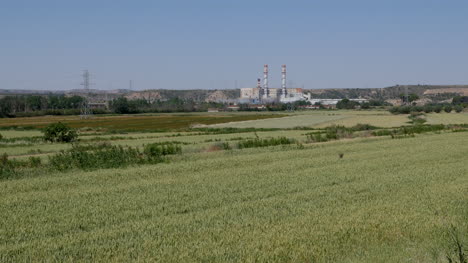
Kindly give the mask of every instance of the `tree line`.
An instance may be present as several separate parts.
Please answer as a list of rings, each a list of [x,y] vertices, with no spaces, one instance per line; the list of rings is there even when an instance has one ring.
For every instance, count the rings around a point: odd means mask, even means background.
[[[20,117],[50,115],[76,115],[80,114],[80,109],[86,101],[86,98],[79,96],[49,95],[21,95],[19,96],[6,96],[0,99],[0,117]],[[124,97],[120,97],[110,101],[105,109],[92,109],[94,114],[114,113],[121,114],[150,113],[191,112],[205,112],[210,108],[225,110],[229,107],[227,103],[209,102],[202,102],[189,99],[173,98],[166,100],[149,101],[144,99],[130,100]],[[397,113],[405,114],[414,111],[436,112],[456,110],[458,113],[468,106],[468,96],[455,96],[451,104],[447,103],[442,105],[438,104],[431,104],[423,106],[410,105],[390,108],[391,113],[399,114]],[[372,100],[368,102],[359,103],[348,99],[343,99],[335,106],[339,109],[357,109],[355,108],[367,109],[377,107],[391,106],[391,104],[381,100]],[[270,103],[264,106],[266,111],[282,111],[296,109],[302,106],[311,104],[307,101],[299,101],[291,103]],[[258,107],[254,107],[248,104],[239,104],[239,111],[259,111]],[[408,102],[415,101],[418,97],[412,95],[408,97]],[[402,100],[407,99],[402,94]]]
[[[407,105],[391,107],[389,111],[394,114],[408,114],[412,112],[422,112],[429,113],[433,112],[438,113],[445,112],[449,113],[453,111],[459,113],[465,110],[463,109],[468,107],[468,96],[456,96],[452,98],[452,103],[437,103],[427,104],[422,106],[418,105]]]
[[[86,102],[86,98],[79,96],[72,96],[68,97],[63,95],[21,95],[17,96],[6,96],[0,99],[0,117],[22,117],[48,115],[78,115],[82,106]],[[96,109],[91,108],[94,114],[115,113],[121,114],[171,112],[189,112],[206,111],[210,108],[226,108],[227,104],[212,102],[199,102],[188,99],[173,98],[165,101],[160,100],[152,102],[142,99],[132,100],[122,97],[109,101],[108,107]]]
[[[227,107],[227,104],[214,102],[198,102],[190,99],[172,98],[168,100],[159,100],[152,102],[143,99],[129,100],[124,97],[120,97],[109,102],[109,108],[113,113],[124,114],[147,113],[159,113],[182,112],[202,112],[206,111],[210,108],[223,108]]]
[[[79,110],[79,109],[85,100],[83,97],[77,96],[72,96],[68,97],[61,95],[49,95],[45,96],[33,95],[23,95],[21,96],[6,96],[0,99],[0,117],[14,117],[29,116],[25,113],[35,112],[47,114],[53,114],[53,111],[64,110]]]

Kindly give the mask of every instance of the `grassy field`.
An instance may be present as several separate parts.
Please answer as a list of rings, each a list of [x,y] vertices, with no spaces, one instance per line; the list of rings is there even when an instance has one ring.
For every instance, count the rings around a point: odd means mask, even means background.
[[[214,141],[222,141],[240,137],[245,138],[253,138],[257,136],[263,138],[283,136],[300,140],[304,139],[304,131],[296,130],[285,130],[258,132],[253,132],[238,134],[206,134],[200,135],[200,132],[173,131],[153,133],[143,131],[157,129],[183,129],[199,124],[201,119],[208,123],[220,123],[201,127],[223,128],[223,127],[246,128],[252,127],[263,128],[288,129],[300,126],[308,126],[314,128],[322,128],[332,125],[344,125],[349,127],[361,123],[369,124],[380,127],[396,127],[410,124],[407,115],[393,115],[385,111],[307,111],[291,113],[288,115],[272,114],[258,115],[258,113],[214,113],[143,115],[132,115],[97,117],[90,120],[82,120],[75,116],[55,116],[8,119],[0,119],[0,126],[27,126],[41,127],[54,121],[62,121],[76,127],[81,127],[80,140],[86,143],[97,143],[104,141],[116,145],[139,147],[152,142],[161,142],[176,141],[191,144],[184,147],[184,151],[189,152],[199,151],[210,147]],[[0,130],[3,137],[9,139],[18,139],[13,143],[0,143],[0,154],[6,153],[12,158],[27,158],[31,156],[36,156],[47,160],[47,156],[72,147],[66,144],[53,144],[42,142],[33,142],[23,141],[19,139],[43,135],[39,130]],[[428,124],[453,124],[468,123],[468,113],[463,113],[427,114]],[[109,130],[118,132],[116,134],[105,134]],[[246,121],[244,119],[256,119]],[[126,135],[125,131],[131,132]]]
[[[302,126],[320,128],[332,125],[352,126],[361,123],[368,124],[379,127],[397,127],[408,124],[407,115],[393,115],[386,111],[361,111],[341,110],[331,111],[326,110],[322,111],[300,111],[286,114],[280,113],[257,113],[253,112],[247,113],[243,112],[233,113],[198,113],[176,114],[150,114],[103,116],[97,116],[87,120],[80,119],[79,116],[48,116],[21,118],[0,118],[0,128],[13,127],[23,127],[42,128],[51,123],[60,121],[68,124],[72,127],[84,129],[98,129],[120,131],[124,130],[133,132],[144,131],[184,129],[191,127],[222,127],[245,128],[292,128]],[[455,124],[468,123],[468,113],[432,113],[427,115],[428,124]]]
[[[253,120],[228,123],[223,123],[210,125],[210,127],[224,127],[245,128],[249,127],[260,128],[288,128],[302,126],[321,128],[332,125],[337,125],[352,126],[360,123],[368,124],[379,127],[398,127],[404,125],[408,125],[408,120],[407,115],[393,115],[386,111],[358,111],[342,110],[340,111],[315,111],[297,112],[287,117],[276,119]],[[455,124],[468,123],[468,113],[452,113],[448,114],[444,113],[438,114],[428,114],[428,124]]]
[[[468,123],[468,112],[463,112],[465,113],[460,113],[456,114],[452,113],[433,113],[427,114],[427,123],[430,124],[459,124]]]
[[[466,164],[468,137],[463,133],[451,133],[396,140],[385,138],[331,142],[298,149],[292,146],[191,154],[175,157],[171,163],[129,168],[45,175],[38,177],[1,181],[0,218],[0,262],[34,261],[98,261],[221,262],[286,262],[428,262],[443,256],[447,249],[453,247],[447,234],[452,224],[459,235],[466,238],[468,233],[468,170]],[[338,153],[344,153],[344,158],[338,158]]]
[[[163,118],[150,115],[99,117],[92,119],[94,129],[81,130],[79,145],[97,145],[104,144],[142,149],[148,144],[173,142],[182,147],[182,153],[168,157],[167,162],[88,171],[76,169],[61,172],[46,169],[50,157],[71,149],[72,144],[46,143],[37,138],[42,133],[37,130],[0,130],[0,154],[8,154],[10,160],[28,161],[30,157],[42,158],[42,166],[25,170],[23,175],[15,177],[0,177],[0,262],[49,261],[63,262],[90,261],[123,262],[136,261],[177,262],[448,262],[446,255],[456,256],[455,236],[464,250],[468,248],[468,133],[446,129],[392,139],[389,135],[380,137],[372,136],[370,131],[358,131],[357,135],[327,142],[311,142],[307,134],[318,130],[288,129],[298,126],[323,127],[336,124],[352,126],[358,123],[368,123],[382,127],[409,125],[407,115],[393,115],[380,111],[315,111],[294,113],[289,116],[268,115],[272,119],[241,121],[246,118],[258,118],[257,114],[220,114],[211,120],[213,114],[163,115],[175,122],[164,127],[188,127],[196,119],[205,119],[207,123],[239,119],[238,127],[284,128],[273,130],[244,130],[224,132],[197,130],[153,132],[144,131],[157,125],[144,122]],[[281,137],[297,141],[292,144],[261,148],[238,149],[234,146],[240,141],[273,139]],[[427,114],[429,123],[468,123],[466,114]],[[14,125],[38,127],[59,119],[74,123],[70,117],[39,117],[20,120]],[[105,129],[124,129],[126,123],[134,123],[139,132],[101,133],[100,124]],[[235,149],[225,151],[219,146],[226,142]],[[235,126],[235,122],[222,125]]]
[[[188,128],[197,125],[206,125],[219,123],[272,118],[279,118],[285,116],[284,114],[274,114],[268,113],[264,114],[252,113],[188,113],[186,114],[150,114],[128,115],[104,116],[95,116],[90,119],[82,119],[78,116],[46,116],[36,117],[14,118],[0,118],[0,127],[23,127],[42,128],[51,123],[59,121],[65,123],[74,128],[100,128],[108,130],[122,130],[131,131],[154,130],[167,130]]]
[[[209,125],[212,127],[224,127],[245,128],[249,127],[260,128],[286,128],[299,126],[316,127],[324,127],[335,124],[351,126],[361,123],[365,123],[381,127],[396,127],[407,124],[408,120],[405,115],[393,115],[385,111],[307,111],[305,112],[298,112],[290,116],[279,119],[257,120],[246,121],[231,123],[225,123]]]

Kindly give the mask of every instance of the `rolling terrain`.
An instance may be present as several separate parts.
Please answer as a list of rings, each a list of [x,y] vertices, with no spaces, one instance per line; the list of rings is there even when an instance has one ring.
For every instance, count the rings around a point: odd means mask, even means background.
[[[339,89],[305,89],[304,93],[311,93],[312,98],[326,98],[339,99],[346,98],[353,99],[360,98],[382,100],[390,100],[399,99],[399,96],[404,93],[407,88],[409,93],[417,94],[420,98],[435,102],[444,101],[458,95],[468,96],[468,85],[397,85],[395,86],[380,88],[367,88],[351,89],[347,88]],[[167,100],[177,98],[186,100],[203,101],[226,102],[232,101],[240,97],[240,89],[196,90],[178,90],[156,89],[149,89],[141,91],[121,90],[91,90],[91,99],[95,101],[99,101],[116,98],[122,96],[132,99],[142,99],[150,101],[161,100]],[[44,95],[52,93],[56,94],[75,95],[83,95],[87,93],[83,90],[56,91],[14,90],[0,89],[0,96],[11,95],[40,94]]]

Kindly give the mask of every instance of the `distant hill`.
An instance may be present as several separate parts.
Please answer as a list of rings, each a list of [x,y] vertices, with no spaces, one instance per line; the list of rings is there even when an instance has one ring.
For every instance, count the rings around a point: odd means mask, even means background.
[[[381,88],[355,89],[305,89],[303,93],[311,93],[312,98],[330,98],[334,99],[345,98],[353,99],[357,98],[386,100],[392,102],[396,102],[399,98],[400,94],[404,94],[407,87],[409,93],[417,94],[420,98],[426,102],[438,102],[448,100],[458,95],[468,96],[468,85],[398,85],[394,86]],[[90,90],[90,98],[95,101],[110,100],[122,96],[131,99],[144,99],[149,101],[162,100],[167,100],[175,98],[186,99],[192,99],[196,101],[204,101],[227,102],[232,101],[238,98],[240,94],[240,89],[212,90],[178,90],[156,89],[154,90],[137,91],[125,90]],[[81,89],[63,91],[31,90],[0,90],[0,95],[16,95],[37,94],[41,95],[54,94],[61,94],[69,96],[86,94],[88,91]]]

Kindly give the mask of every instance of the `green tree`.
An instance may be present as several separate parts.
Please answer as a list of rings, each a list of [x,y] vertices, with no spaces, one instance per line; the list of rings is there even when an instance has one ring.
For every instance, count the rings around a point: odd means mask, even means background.
[[[339,109],[353,109],[357,106],[360,105],[359,103],[354,101],[350,101],[349,99],[343,99],[337,103],[336,107]]]
[[[455,105],[464,104],[468,104],[468,96],[457,96],[452,99],[452,104]]]
[[[419,96],[416,94],[412,93],[408,95],[408,101],[406,101],[406,94],[400,94],[400,98],[402,101],[403,102],[411,102],[415,101],[419,99]]]
[[[44,130],[44,139],[45,141],[56,142],[71,142],[75,141],[78,137],[78,136],[75,130],[71,128],[67,125],[60,122],[56,123],[53,123],[47,126]]]
[[[115,113],[124,114],[130,113],[130,107],[128,99],[123,97],[121,97],[112,101],[110,107],[111,105],[111,108]]]
[[[46,104],[45,98],[44,98],[41,96],[28,96],[26,100],[26,105],[29,110],[34,111],[41,110],[46,108],[45,104]]]
[[[6,117],[10,116],[10,115],[12,111],[12,107],[10,103],[5,99],[1,99],[0,102],[0,117]]]

